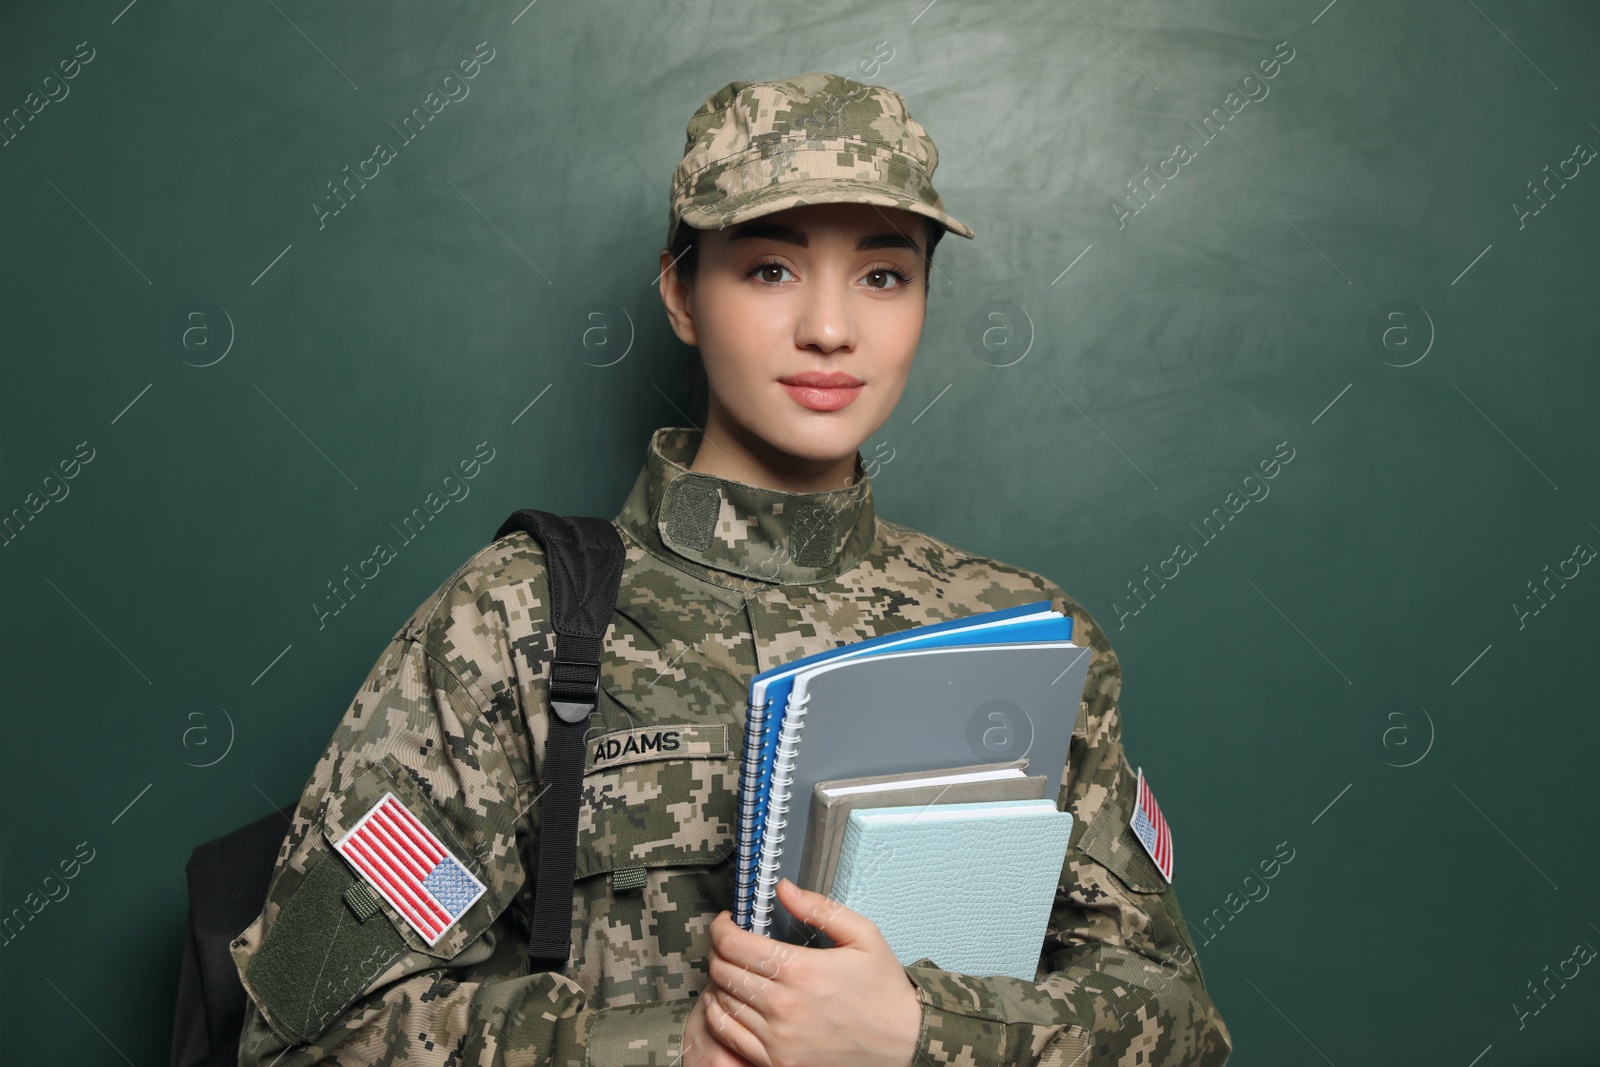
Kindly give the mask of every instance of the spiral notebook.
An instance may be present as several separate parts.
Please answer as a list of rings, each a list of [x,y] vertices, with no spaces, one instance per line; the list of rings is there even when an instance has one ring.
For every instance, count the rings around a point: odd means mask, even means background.
[[[819,779],[945,766],[980,754],[992,759],[1030,757],[1030,765],[1047,777],[1046,797],[1057,796],[1090,658],[1089,650],[1064,640],[917,649],[823,663],[797,675],[788,700],[769,788],[767,812],[755,877],[750,930],[788,940],[805,939],[807,928],[791,929],[776,908],[775,889],[780,876],[797,881],[812,788]]]
[[[748,930],[755,875],[779,733],[794,677],[806,668],[839,658],[872,654],[881,650],[989,640],[1000,628],[1029,627],[1021,633],[1029,637],[1071,637],[1071,621],[1050,609],[1050,600],[1042,601],[922,626],[819,652],[757,674],[750,681],[740,783],[736,855],[735,920]]]
[[[818,780],[1024,758],[1048,778],[1046,796],[1054,796],[1059,787],[1090,659],[1089,651],[1070,642],[1071,618],[1049,610],[1046,602],[939,623],[809,657],[753,678],[741,775],[735,920],[744,928],[787,938],[789,930],[774,930],[775,888],[779,876],[797,880],[811,792]]]

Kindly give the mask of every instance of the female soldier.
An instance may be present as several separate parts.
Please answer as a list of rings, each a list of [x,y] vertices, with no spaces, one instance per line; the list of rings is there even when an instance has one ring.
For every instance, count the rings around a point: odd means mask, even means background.
[[[473,555],[405,622],[352,702],[304,790],[262,913],[234,942],[233,955],[250,995],[240,1065],[385,1064],[905,1067],[912,1062],[984,1065],[1223,1064],[1231,1043],[1206,991],[1174,894],[1129,828],[1136,786],[1120,744],[1120,665],[1105,635],[1083,607],[1044,577],[957,548],[876,514],[861,445],[886,422],[903,390],[923,324],[933,248],[944,229],[974,235],[946,212],[931,183],[937,150],[896,93],[831,75],[811,74],[769,83],[730,82],[695,111],[674,181],[660,289],[674,332],[700,350],[709,390],[705,429],[661,428],[615,523],[627,555],[605,643],[580,805],[571,955],[562,970],[533,970],[528,948],[548,726],[549,586],[539,542],[518,531]],[[826,649],[931,622],[1044,600],[1073,617],[1075,639],[1093,650],[1086,684],[1058,797],[1076,820],[1034,982],[950,973],[926,958],[901,967],[870,919],[783,882],[779,902],[829,935],[829,949],[779,945],[732,923],[734,826],[746,690],[753,673]],[[432,919],[390,906],[332,844],[384,811],[425,829],[465,908]]]

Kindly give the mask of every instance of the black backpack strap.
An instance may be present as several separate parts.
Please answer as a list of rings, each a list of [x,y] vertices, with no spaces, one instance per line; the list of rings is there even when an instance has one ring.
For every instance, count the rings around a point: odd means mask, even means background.
[[[494,535],[496,540],[515,530],[525,531],[543,546],[550,594],[549,615],[556,637],[549,687],[550,715],[538,849],[539,854],[529,946],[530,955],[551,970],[563,969],[570,954],[578,813],[585,762],[587,721],[598,700],[599,658],[620,585],[624,553],[620,537],[610,520],[588,517],[566,517],[524,508],[509,516]]]

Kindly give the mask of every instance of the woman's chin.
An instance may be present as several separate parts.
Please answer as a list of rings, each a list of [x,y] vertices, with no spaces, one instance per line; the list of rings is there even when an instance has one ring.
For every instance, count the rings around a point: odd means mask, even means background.
[[[793,413],[778,423],[782,428],[782,439],[770,441],[772,445],[795,457],[819,463],[837,462],[854,456],[870,433],[870,428],[865,426],[857,415],[844,416],[842,412],[803,412]]]

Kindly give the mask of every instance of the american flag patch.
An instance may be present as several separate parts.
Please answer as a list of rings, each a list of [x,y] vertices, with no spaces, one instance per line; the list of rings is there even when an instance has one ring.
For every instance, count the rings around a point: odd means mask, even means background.
[[[1136,836],[1168,884],[1172,882],[1173,850],[1171,834],[1140,768],[1137,780],[1137,802],[1130,824]]]
[[[485,892],[485,887],[391,792],[387,792],[334,846],[380,895],[393,906],[432,947]]]

